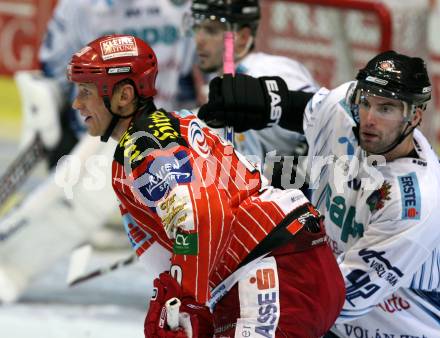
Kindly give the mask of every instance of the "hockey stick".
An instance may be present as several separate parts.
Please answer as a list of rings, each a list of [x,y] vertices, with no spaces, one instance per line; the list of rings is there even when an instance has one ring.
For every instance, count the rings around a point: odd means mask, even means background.
[[[23,149],[8,167],[0,179],[0,208],[17,189],[18,185],[26,179],[39,161],[45,157],[45,150],[43,144],[39,135],[37,134],[31,144],[27,148]]]
[[[176,331],[179,327],[179,309],[181,305],[181,301],[178,298],[174,297],[170,299],[165,303],[167,318],[167,323],[169,327],[170,327],[172,331]]]
[[[107,266],[99,268],[85,274],[75,277],[72,276],[68,282],[69,287],[71,287],[92,279],[96,277],[104,275],[118,269],[132,264],[137,261],[137,256],[134,252],[127,257],[120,259],[113,263]]]
[[[233,76],[235,75],[234,52],[234,33],[232,25],[227,19],[226,22],[226,30],[224,33],[224,43],[223,66],[223,74],[230,74]],[[233,144],[234,144],[234,131],[232,126],[226,126],[224,132],[226,140]],[[231,2],[232,1],[228,0],[228,5],[230,9]]]

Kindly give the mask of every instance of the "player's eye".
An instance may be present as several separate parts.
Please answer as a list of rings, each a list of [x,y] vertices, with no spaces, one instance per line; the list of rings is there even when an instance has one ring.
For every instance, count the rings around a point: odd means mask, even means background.
[[[364,109],[368,109],[370,108],[370,104],[367,99],[366,96],[362,95],[359,100],[359,106]]]
[[[89,89],[85,88],[80,88],[78,93],[78,97],[83,99],[91,95],[92,93]]]
[[[378,107],[378,111],[380,114],[387,115],[391,115],[399,112],[399,108],[393,105],[387,104],[383,104],[385,105],[381,105]]]

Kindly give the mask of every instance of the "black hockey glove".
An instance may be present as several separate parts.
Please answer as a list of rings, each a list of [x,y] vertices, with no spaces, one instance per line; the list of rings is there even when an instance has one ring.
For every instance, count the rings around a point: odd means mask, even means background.
[[[242,74],[238,74],[234,76],[227,74],[222,77],[224,78],[217,77],[212,80],[209,85],[209,102],[201,107],[198,114],[199,118],[205,121],[210,127],[217,128],[228,126],[233,126],[235,132],[242,132],[251,129],[259,130],[280,123],[283,114],[288,114],[289,93],[286,83],[279,77],[264,77],[256,78]]]

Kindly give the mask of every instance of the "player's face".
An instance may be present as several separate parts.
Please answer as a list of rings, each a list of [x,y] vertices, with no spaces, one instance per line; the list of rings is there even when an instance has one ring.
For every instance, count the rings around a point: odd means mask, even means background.
[[[371,153],[380,153],[386,150],[401,134],[406,123],[404,119],[404,107],[402,101],[378,96],[370,96],[366,95],[360,99],[359,106],[360,128],[359,138],[361,147],[365,150]]]
[[[223,61],[223,37],[226,25],[216,20],[211,20],[207,19],[194,27],[196,47],[198,58],[198,63],[201,70],[205,72],[216,72],[222,69]]]
[[[110,123],[112,117],[111,115],[105,106],[102,98],[98,94],[98,90],[94,84],[86,83],[81,83],[76,85],[77,87],[77,94],[72,105],[74,109],[78,110],[83,118],[88,132],[92,136],[102,136],[105,132]]]

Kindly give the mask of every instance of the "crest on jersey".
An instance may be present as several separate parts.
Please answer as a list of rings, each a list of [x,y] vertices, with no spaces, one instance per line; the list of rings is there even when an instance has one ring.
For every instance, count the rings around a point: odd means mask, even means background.
[[[121,36],[119,37],[109,38],[100,42],[101,52],[103,60],[106,60],[119,57],[134,56],[138,56],[138,49],[134,37],[130,36]]]
[[[371,212],[379,210],[383,208],[384,206],[385,201],[390,200],[390,193],[391,185],[389,182],[385,181],[384,182],[380,189],[379,189],[375,191],[367,198],[366,202]]]

